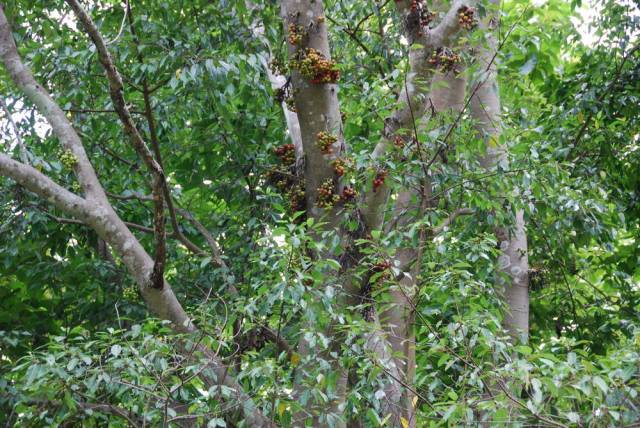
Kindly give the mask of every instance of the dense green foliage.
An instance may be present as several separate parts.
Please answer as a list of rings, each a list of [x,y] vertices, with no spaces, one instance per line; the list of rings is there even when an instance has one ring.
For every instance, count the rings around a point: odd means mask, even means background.
[[[418,426],[471,424],[480,412],[490,413],[493,423],[514,422],[562,426],[626,426],[640,420],[640,90],[639,14],[636,7],[609,0],[598,5],[602,13],[592,24],[597,40],[586,46],[574,25],[580,5],[556,0],[535,3],[513,0],[504,2],[500,34],[500,88],[504,114],[503,142],[511,150],[509,167],[487,174],[477,162],[483,143],[475,138],[470,117],[441,117],[419,128],[424,151],[432,155],[444,140],[452,149],[445,164],[434,173],[440,205],[419,222],[357,240],[363,255],[357,275],[366,275],[373,265],[403,247],[415,245],[423,225],[438,226],[463,199],[477,214],[460,218],[423,250],[416,315]],[[126,97],[141,128],[150,133],[141,89],[152,88],[151,101],[165,169],[177,205],[193,214],[219,241],[228,270],[170,239],[167,279],[202,331],[201,340],[238,368],[238,378],[265,413],[285,427],[305,401],[331,398],[336,377],[322,351],[306,362],[277,348],[260,333],[265,325],[293,345],[302,336],[327,354],[335,353],[352,372],[346,413],[372,427],[386,424],[381,408],[383,371],[365,354],[363,334],[371,328],[356,307],[337,307],[339,260],[313,260],[311,250],[342,252],[337,237],[289,208],[287,199],[265,177],[279,163],[273,148],[288,142],[286,125],[263,68],[268,42],[276,56],[284,58],[286,47],[276,4],[249,11],[243,1],[135,1],[125,21],[120,1],[92,1],[94,16],[124,77]],[[82,426],[177,425],[186,408],[200,426],[228,426],[219,397],[229,393],[223,387],[207,389],[196,375],[201,368],[184,358],[173,345],[183,340],[150,316],[120,261],[106,256],[95,233],[83,225],[65,222],[66,215],[7,179],[0,178],[0,422],[12,426]],[[106,80],[92,44],[76,27],[64,2],[5,1],[22,57],[70,116],[107,191],[124,197],[113,204],[125,221],[152,227],[152,205],[133,196],[149,194],[148,177],[113,113]],[[407,49],[394,22],[393,2],[349,2],[325,0],[334,58],[342,71],[339,94],[353,165],[347,173],[356,187],[376,176],[368,160],[405,79]],[[497,253],[493,225],[511,221],[511,214],[495,214],[504,206],[526,209],[531,283],[530,342],[513,347],[501,326],[501,302],[493,286]],[[79,188],[55,136],[0,69],[0,93],[14,113],[32,164],[72,191]],[[406,147],[381,161],[393,186],[414,185],[425,163]],[[292,401],[291,386],[302,365],[309,372],[306,396]],[[185,217],[179,217],[182,232],[203,249],[208,242]],[[383,309],[390,278],[381,275],[375,292]],[[2,121],[3,149],[18,151],[7,123]],[[332,322],[342,340],[338,351],[322,332]],[[494,379],[519,379],[518,391],[500,390]],[[265,21],[265,40],[257,39],[250,29],[256,20]],[[152,235],[136,230],[146,248],[152,248]],[[344,228],[357,228],[348,204]],[[124,417],[94,403],[108,404],[126,410]],[[479,67],[469,62],[467,71],[472,83]],[[335,416],[328,413],[321,422],[331,427]],[[233,281],[240,292],[235,297],[227,291]],[[496,396],[486,399],[487,384]]]

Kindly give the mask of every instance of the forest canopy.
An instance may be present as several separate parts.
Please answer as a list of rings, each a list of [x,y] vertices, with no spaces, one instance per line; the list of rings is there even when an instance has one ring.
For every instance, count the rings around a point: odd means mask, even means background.
[[[513,426],[588,427],[637,426],[640,415],[640,8],[629,0],[350,0],[46,0],[0,0],[0,425],[8,427],[350,427]]]

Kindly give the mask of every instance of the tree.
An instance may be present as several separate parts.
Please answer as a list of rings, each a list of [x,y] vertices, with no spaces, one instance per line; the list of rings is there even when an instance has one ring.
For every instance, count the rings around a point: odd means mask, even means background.
[[[638,272],[630,252],[638,232],[638,213],[624,188],[633,189],[633,167],[638,164],[635,108],[639,56],[625,34],[633,34],[632,7],[613,4],[600,25],[607,41],[596,49],[557,42],[572,30],[573,7],[556,1],[537,8],[521,2],[430,2],[401,0],[376,4],[282,0],[278,6],[241,2],[170,4],[155,2],[117,4],[69,0],[48,8],[15,2],[0,8],[0,54],[6,75],[4,111],[15,139],[0,156],[0,174],[6,177],[6,228],[20,238],[2,248],[7,276],[0,284],[33,307],[71,308],[48,318],[62,320],[50,329],[34,329],[37,318],[23,324],[30,337],[11,327],[0,338],[9,345],[4,358],[19,361],[3,383],[9,424],[91,423],[232,426],[423,426],[429,424],[531,420],[543,425],[628,423],[637,419],[637,352]],[[627,314],[610,328],[618,337],[608,346],[587,342],[589,329],[613,307]],[[529,275],[549,277],[538,290],[542,300],[530,326]],[[580,180],[583,168],[617,176],[598,194],[594,181]],[[592,70],[564,57],[568,54],[596,61],[613,54],[615,65]],[[604,244],[619,249],[612,261],[590,261]],[[616,148],[606,152],[591,127],[604,129]],[[557,34],[526,26],[544,15]],[[558,219],[554,212],[560,204],[584,215]],[[556,256],[561,270],[529,266],[530,258],[547,265]],[[582,239],[569,247],[565,227],[578,229]],[[559,285],[566,286],[572,314],[567,312]],[[573,87],[572,75],[596,81]],[[576,299],[596,303],[593,309],[579,309]],[[600,106],[611,93],[619,94],[606,110]],[[31,116],[12,114],[11,108],[32,110]],[[39,281],[52,287],[45,292],[32,290]],[[571,69],[565,76],[555,71],[554,63]],[[48,244],[39,255],[33,243],[40,240]],[[616,266],[611,273],[596,273],[605,266]],[[632,242],[612,244],[619,235]],[[43,352],[26,353],[44,343]],[[139,292],[147,310],[135,301]]]

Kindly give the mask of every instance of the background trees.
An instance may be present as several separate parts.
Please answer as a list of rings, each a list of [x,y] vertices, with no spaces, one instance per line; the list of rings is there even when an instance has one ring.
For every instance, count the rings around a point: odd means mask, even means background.
[[[628,4],[604,3],[594,27],[598,41],[585,46],[573,25],[579,4],[510,2],[285,2],[281,4],[184,2],[68,2],[5,2],[0,27],[3,99],[2,214],[0,257],[2,412],[8,426],[68,424],[258,426],[411,426],[516,421],[558,426],[628,424],[637,420],[638,302],[638,90],[637,9]]]

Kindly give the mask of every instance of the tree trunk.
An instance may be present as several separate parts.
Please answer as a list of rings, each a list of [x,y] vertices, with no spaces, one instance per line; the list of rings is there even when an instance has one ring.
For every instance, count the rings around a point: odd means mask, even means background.
[[[514,340],[527,341],[529,329],[528,264],[528,251],[523,210],[519,209],[516,213],[513,227],[500,226],[495,230],[501,252],[497,268],[497,284],[506,304],[506,312],[503,323]],[[500,144],[501,122],[500,100],[497,82],[497,66],[496,62],[497,50],[495,27],[498,19],[496,14],[491,14],[486,21],[480,22],[481,27],[485,30],[488,46],[478,48],[476,56],[479,65],[484,71],[476,85],[475,94],[471,100],[471,110],[479,133],[486,143],[486,155],[481,159],[481,163],[486,169],[508,168],[508,155],[506,147]]]

